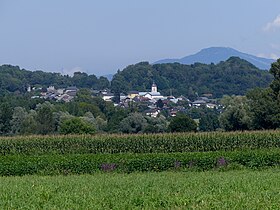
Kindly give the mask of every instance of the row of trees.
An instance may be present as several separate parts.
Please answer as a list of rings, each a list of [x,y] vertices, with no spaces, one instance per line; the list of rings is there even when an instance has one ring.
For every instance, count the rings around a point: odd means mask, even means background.
[[[156,133],[174,131],[182,131],[182,120],[187,119],[192,122],[192,128],[190,129],[186,126],[187,130],[194,130],[194,121],[185,115],[179,119],[179,123],[162,115],[155,118],[146,116],[138,112],[137,106],[131,106],[131,110],[118,107],[114,107],[111,102],[106,102],[98,97],[93,97],[89,89],[80,89],[77,94],[77,97],[72,101],[68,103],[46,101],[42,99],[30,99],[30,94],[7,94],[0,98],[0,135],[19,135],[40,134],[44,135],[49,134],[68,134],[73,133],[77,134],[86,133],[102,133],[106,132],[113,133]]]
[[[22,135],[39,134],[43,135],[50,134],[90,134],[108,132],[137,133],[151,133],[174,132],[197,131],[197,125],[191,118],[184,114],[180,114],[169,122],[164,116],[154,117],[143,116],[141,113],[136,112],[128,114],[126,113],[121,116],[121,121],[117,122],[111,119],[109,121],[105,120],[99,116],[95,117],[91,112],[87,112],[82,116],[75,116],[68,113],[69,112],[56,111],[55,106],[49,102],[45,102],[42,104],[38,104],[35,109],[27,111],[24,107],[15,107],[12,113],[10,121],[2,121],[0,129],[3,135]],[[115,122],[115,129],[111,129],[109,125]],[[113,116],[120,113],[115,113]]]

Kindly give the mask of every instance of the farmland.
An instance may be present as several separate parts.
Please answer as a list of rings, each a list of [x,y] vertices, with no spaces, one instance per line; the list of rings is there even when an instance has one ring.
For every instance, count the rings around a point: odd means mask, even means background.
[[[202,133],[193,133],[134,135],[111,135],[77,136],[48,136],[8,137],[0,139],[0,175],[8,176],[11,175],[31,175],[36,174],[43,175],[92,174],[100,171],[109,172],[107,171],[126,172],[179,170],[200,170],[240,168],[244,167],[251,168],[258,168],[279,166],[280,162],[280,131],[264,131],[262,132]]]
[[[2,137],[0,141],[0,209],[7,209],[76,209],[80,208],[85,209],[130,209],[187,208],[206,209],[211,208],[242,209],[261,209],[269,207],[275,208],[279,205],[280,152],[280,131],[252,131],[250,132],[235,132],[158,134],[118,135],[36,136]]]
[[[258,209],[277,208],[280,204],[280,185],[279,180],[280,176],[279,169],[272,169],[257,171],[245,169],[247,170],[236,170],[224,172],[213,171],[199,172],[167,172],[153,173],[155,172],[126,174],[118,173],[97,173],[93,175],[53,176],[34,176],[12,177],[0,177],[0,208],[3,209],[110,209],[152,209],[169,208],[180,209],[184,208],[191,209]]]

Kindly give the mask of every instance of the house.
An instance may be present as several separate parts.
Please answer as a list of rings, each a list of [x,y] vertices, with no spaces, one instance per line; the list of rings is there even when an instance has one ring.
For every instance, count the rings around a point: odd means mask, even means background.
[[[160,113],[160,110],[156,109],[152,109],[148,110],[144,112],[146,115],[147,116],[153,117],[157,117]]]
[[[54,92],[55,91],[55,87],[54,86],[50,86],[47,88],[47,92]]]
[[[127,97],[125,94],[121,93],[120,96],[120,100],[122,101],[126,99]]]
[[[200,107],[201,106],[206,105],[206,101],[202,100],[197,100],[193,102],[192,101],[192,106],[196,107]]]
[[[208,103],[206,105],[207,108],[213,109],[217,108],[217,105],[216,104]]]
[[[63,95],[64,91],[64,89],[58,89],[57,92],[59,95]]]
[[[62,95],[57,97],[57,101],[59,101],[70,102],[74,97],[67,94],[62,94]]]
[[[69,87],[65,89],[65,94],[68,94],[70,96],[75,97],[77,93],[78,89],[77,87],[73,86],[71,87]]]
[[[105,94],[102,94],[102,99],[105,101],[112,101],[113,97],[114,99],[114,94],[113,93],[109,93],[109,92]]]
[[[132,91],[128,92],[128,97],[132,99],[138,96],[139,96],[139,92],[137,91]]]

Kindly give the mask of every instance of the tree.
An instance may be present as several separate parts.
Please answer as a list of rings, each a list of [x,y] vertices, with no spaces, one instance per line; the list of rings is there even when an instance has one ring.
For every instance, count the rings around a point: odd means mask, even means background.
[[[220,127],[219,122],[218,115],[212,112],[209,112],[205,114],[200,118],[199,125],[199,130],[202,131],[214,131],[218,129]]]
[[[107,131],[110,132],[119,132],[120,130],[119,131],[120,126],[120,122],[128,116],[128,111],[124,109],[118,107],[112,111],[108,114],[108,118]]]
[[[26,117],[22,122],[21,134],[26,135],[39,133],[37,131],[37,121],[36,123],[37,114],[35,110],[30,110],[30,111]]]
[[[91,124],[89,122],[85,122],[85,121],[78,117],[74,117],[74,118],[66,120],[61,123],[60,128],[59,130],[60,134],[65,134],[63,135],[70,134],[94,134],[95,132],[95,127]]]
[[[270,85],[270,87],[265,89],[257,88],[252,90],[247,93],[248,102],[252,119],[252,125],[254,129],[275,129],[280,127],[280,58],[276,62],[271,65],[270,73],[274,76],[274,79]]]
[[[219,119],[221,127],[225,129],[226,131],[247,130],[251,128],[252,126],[252,121],[249,110],[248,99],[244,96],[225,96],[221,101],[224,107],[224,109]]]
[[[28,113],[27,112],[24,108],[20,107],[15,107],[14,111],[13,112],[11,123],[11,132],[14,134],[23,134],[23,130],[24,130],[23,124],[27,118],[28,117]]]
[[[274,79],[271,84],[270,86],[274,93],[276,97],[279,95],[280,89],[280,59],[278,59],[277,62],[272,63],[271,67],[269,71],[269,72],[273,75]]]
[[[124,118],[120,123],[120,131],[122,131],[124,133],[140,133],[144,131],[146,126],[147,126],[147,121],[143,116],[142,114],[138,113],[131,113],[128,117]]]
[[[247,95],[250,113],[251,113],[253,130],[254,129],[272,129],[279,128],[280,126],[280,100],[276,98],[274,93],[272,89],[268,88],[266,89],[262,89],[258,88],[248,92]]]
[[[11,127],[10,123],[12,119],[13,111],[9,103],[7,102],[0,104],[0,133],[5,135],[9,133],[11,131]]]
[[[156,102],[156,106],[161,109],[163,108],[164,104],[162,100],[160,99]]]
[[[106,88],[109,88],[110,87],[110,83],[108,79],[106,77],[102,76],[99,78],[99,79],[97,84],[95,88],[98,90],[102,90]]]
[[[167,119],[163,116],[161,115],[157,117],[146,117],[146,118],[148,125],[145,127],[144,132],[147,133],[162,133],[167,131],[169,125]]]
[[[169,126],[169,130],[172,132],[187,132],[196,131],[197,129],[197,125],[195,121],[188,116],[183,114],[181,114],[179,113],[178,115],[172,118],[170,123]]]
[[[38,104],[36,108],[37,115],[36,118],[37,126],[37,130],[38,134],[47,135],[45,134],[50,134],[54,133],[55,129],[55,121],[53,113],[54,111],[54,104],[53,106],[50,102],[46,102],[42,104]]]

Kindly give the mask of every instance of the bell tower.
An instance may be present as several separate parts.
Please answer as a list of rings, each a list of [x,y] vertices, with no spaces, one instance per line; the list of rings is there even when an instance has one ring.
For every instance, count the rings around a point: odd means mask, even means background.
[[[154,81],[152,85],[151,92],[155,93],[153,92],[158,92],[157,89],[157,85],[155,83]]]

